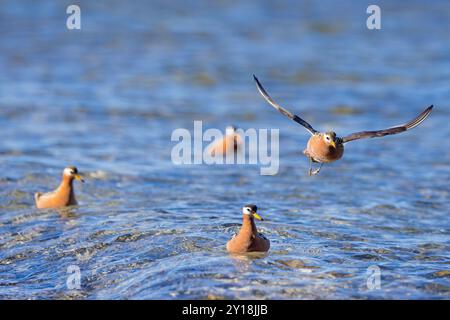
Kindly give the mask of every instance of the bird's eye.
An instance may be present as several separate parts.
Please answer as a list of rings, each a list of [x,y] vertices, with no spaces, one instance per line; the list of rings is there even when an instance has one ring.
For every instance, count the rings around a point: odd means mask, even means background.
[[[330,140],[331,139],[327,136],[326,135],[326,140]]]
[[[72,175],[76,173],[73,171],[71,171],[70,174],[72,174]]]

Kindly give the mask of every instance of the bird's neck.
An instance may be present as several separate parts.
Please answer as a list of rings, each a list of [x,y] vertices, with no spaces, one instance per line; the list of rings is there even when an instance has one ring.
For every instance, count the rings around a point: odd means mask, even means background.
[[[243,221],[240,233],[251,234],[256,235],[257,233],[257,228],[253,218],[252,218],[248,215],[244,214],[243,217]]]
[[[58,191],[64,193],[71,193],[73,189],[73,178],[69,177],[63,175],[61,182],[58,188]]]

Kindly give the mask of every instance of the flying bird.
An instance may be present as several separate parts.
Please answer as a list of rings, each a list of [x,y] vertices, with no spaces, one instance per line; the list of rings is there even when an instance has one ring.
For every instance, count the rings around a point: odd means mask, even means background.
[[[351,141],[368,138],[381,137],[400,133],[411,129],[417,126],[427,118],[433,109],[433,104],[427,108],[414,119],[404,124],[381,130],[367,131],[356,132],[343,137],[338,137],[335,132],[331,131],[325,132],[321,132],[316,130],[307,122],[298,116],[285,109],[272,99],[261,84],[256,76],[253,75],[255,81],[258,89],[261,94],[267,102],[281,113],[287,117],[301,125],[307,129],[311,135],[306,148],[303,152],[308,159],[310,164],[309,169],[309,175],[314,175],[319,173],[324,163],[330,163],[340,159],[343,155],[344,151],[344,144]],[[313,171],[313,163],[319,163],[319,167]]]

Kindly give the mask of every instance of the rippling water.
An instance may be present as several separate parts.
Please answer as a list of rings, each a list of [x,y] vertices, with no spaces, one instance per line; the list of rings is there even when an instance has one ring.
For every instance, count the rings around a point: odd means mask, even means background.
[[[181,1],[126,2],[112,1],[81,1],[82,30],[70,31],[65,28],[65,4],[52,1],[5,1],[0,10],[0,298],[55,299],[171,299],[175,298],[214,299],[308,299],[355,298],[448,299],[450,295],[449,144],[450,84],[450,5],[448,1],[397,3],[381,1],[382,31],[369,31],[365,26],[366,4],[358,2],[291,1],[269,4],[228,1],[200,1],[187,5]],[[204,128],[223,128],[231,123],[243,128],[280,128],[280,172],[275,176],[259,176],[259,166],[174,166],[170,160],[172,130],[179,128],[193,129],[193,120],[203,120]],[[429,119],[412,131],[398,136],[349,143],[343,160],[325,167],[319,176],[307,177],[308,162],[301,154],[308,137],[307,132],[269,107],[258,94],[250,75],[257,74],[275,98],[320,128],[344,134],[363,129],[376,129],[404,122],[432,103],[436,106]],[[266,220],[257,224],[273,246],[266,257],[232,257],[226,253],[224,245],[241,224],[241,206],[255,202]],[[54,189],[64,166],[75,163],[85,174],[87,183],[75,186],[80,205],[64,212],[34,209],[33,192]],[[81,273],[81,290],[67,290],[68,266],[79,266]],[[377,265],[381,271],[380,290],[367,290],[368,267]]]

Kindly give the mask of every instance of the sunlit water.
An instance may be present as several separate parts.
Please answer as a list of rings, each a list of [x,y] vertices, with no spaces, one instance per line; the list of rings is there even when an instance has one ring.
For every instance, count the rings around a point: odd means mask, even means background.
[[[82,30],[70,31],[65,28],[65,4],[52,1],[8,2],[0,4],[0,298],[40,299],[219,299],[333,299],[355,298],[448,299],[450,295],[449,149],[450,81],[450,5],[448,1],[402,3],[382,2],[382,31],[369,31],[366,27],[366,3],[291,1],[274,4],[200,1],[187,5],[182,1],[125,2],[113,1],[82,1]],[[174,166],[171,161],[171,132],[177,128],[193,129],[193,120],[203,120],[203,127],[224,129],[229,123],[244,128],[280,128],[280,170],[276,176],[260,176],[258,166]],[[343,160],[324,167],[319,176],[307,176],[308,161],[301,154],[308,137],[307,131],[269,107],[257,93],[251,75],[255,72],[276,99],[323,130],[332,128],[342,135],[364,129],[378,129],[407,121],[433,102],[436,107],[429,119],[412,131],[397,136],[349,143]],[[229,256],[224,245],[241,224],[241,206],[247,203],[256,203],[266,221],[257,223],[259,228],[272,242],[269,256],[257,258]],[[85,173],[87,183],[74,185],[80,205],[67,212],[34,209],[33,192],[50,190],[57,186],[62,169],[72,163]],[[81,273],[81,290],[68,290],[68,266],[79,266]],[[371,265],[381,269],[380,289],[371,290],[366,286]]]

